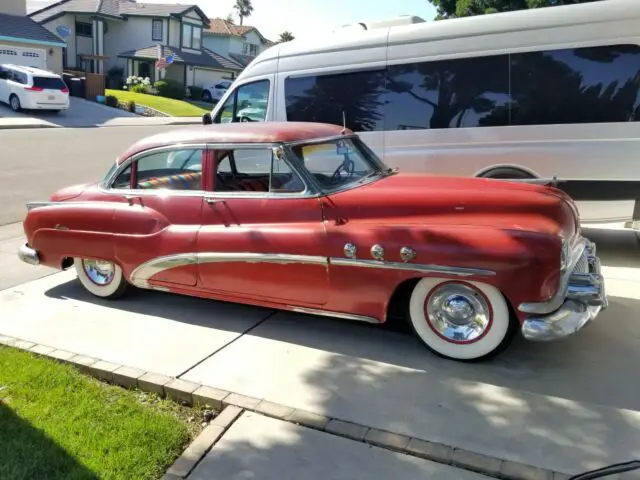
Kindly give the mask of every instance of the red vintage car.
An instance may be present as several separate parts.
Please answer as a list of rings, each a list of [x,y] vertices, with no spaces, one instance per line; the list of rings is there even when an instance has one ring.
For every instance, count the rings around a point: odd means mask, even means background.
[[[561,338],[576,332],[608,305],[594,244],[582,236],[573,200],[552,186],[499,180],[407,174],[389,168],[352,132],[336,125],[268,122],[197,126],[146,138],[132,145],[112,166],[101,182],[70,186],[54,193],[48,202],[29,203],[24,225],[27,241],[18,254],[24,262],[63,269],[74,267],[82,284],[90,293],[103,298],[116,298],[130,286],[380,324],[397,312],[406,317],[419,339],[437,355],[459,360],[480,360],[503,350],[518,331],[531,340],[545,341]]]

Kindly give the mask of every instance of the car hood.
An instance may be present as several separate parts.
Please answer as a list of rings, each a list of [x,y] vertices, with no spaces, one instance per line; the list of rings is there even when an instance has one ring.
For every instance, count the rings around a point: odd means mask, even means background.
[[[366,221],[382,220],[388,223],[419,223],[457,225],[481,225],[572,236],[578,227],[577,209],[569,196],[554,187],[510,181],[464,177],[441,177],[423,174],[398,173],[339,193],[332,197],[345,216]]]

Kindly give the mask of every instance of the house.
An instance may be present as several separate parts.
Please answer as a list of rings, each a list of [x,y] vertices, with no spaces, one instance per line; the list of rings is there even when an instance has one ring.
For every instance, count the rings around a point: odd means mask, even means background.
[[[209,19],[197,5],[173,4],[139,3],[133,0],[62,0],[31,13],[30,17],[52,32],[66,32],[67,46],[64,53],[64,64],[65,68],[105,74],[113,67],[123,68],[125,76],[133,75],[150,78],[152,82],[165,78],[175,80],[186,86],[211,84],[222,76],[235,74],[243,68],[238,63],[204,47],[203,42],[203,30],[209,27]],[[167,63],[165,68],[158,68],[157,60]]]
[[[26,0],[0,0],[0,63],[9,63],[46,69],[61,74],[63,69],[63,49],[66,45],[63,40],[27,16]]]
[[[236,25],[228,20],[220,18],[209,19],[209,26],[203,32],[204,36],[203,43],[205,47],[237,62],[244,68],[258,55],[267,48],[275,44],[263,36],[258,29],[252,26],[242,26]]]

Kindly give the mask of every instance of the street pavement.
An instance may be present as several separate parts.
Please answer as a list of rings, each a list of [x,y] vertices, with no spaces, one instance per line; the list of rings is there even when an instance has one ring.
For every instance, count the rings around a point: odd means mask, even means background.
[[[0,130],[0,225],[22,221],[26,212],[25,203],[29,201],[46,200],[56,189],[76,183],[100,180],[115,160],[129,145],[143,137],[184,127],[174,126],[142,126],[136,127],[37,129],[9,130]]]
[[[47,111],[29,111],[15,112],[4,104],[0,104],[0,129],[31,128],[69,128],[92,127],[125,126],[155,126],[182,123],[201,123],[201,117],[152,117],[140,116],[120,109],[114,108],[76,97],[70,97],[70,109],[58,113]]]
[[[630,231],[587,231],[598,244],[611,305],[595,322],[567,340],[543,345],[517,340],[507,352],[493,361],[479,364],[463,364],[440,359],[427,352],[406,330],[396,326],[379,327],[155,292],[138,291],[119,301],[101,301],[90,296],[80,286],[71,270],[1,291],[0,333],[88,356],[201,383],[226,390],[333,417],[462,448],[479,453],[567,473],[575,473],[607,464],[640,458],[640,379],[638,375],[640,328],[640,252]],[[287,449],[293,458],[314,449],[314,443],[288,425],[280,434],[275,426],[242,448],[253,451],[256,462]],[[233,463],[239,459],[230,453],[234,438],[246,438],[246,431],[239,428],[224,445],[226,454],[215,453]],[[215,471],[209,478],[226,478]]]

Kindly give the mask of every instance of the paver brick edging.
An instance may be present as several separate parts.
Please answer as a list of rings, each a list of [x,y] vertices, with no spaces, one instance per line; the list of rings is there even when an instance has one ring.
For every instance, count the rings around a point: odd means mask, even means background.
[[[569,478],[567,474],[465,450],[461,448],[395,433],[267,401],[188,381],[113,363],[41,345],[0,334],[0,345],[10,346],[75,365],[84,372],[99,379],[110,381],[125,388],[137,388],[144,391],[153,392],[190,405],[207,405],[221,412],[210,423],[169,470],[164,480],[185,478],[243,411],[252,411],[267,416],[386,449],[479,473],[504,480],[563,480]]]

